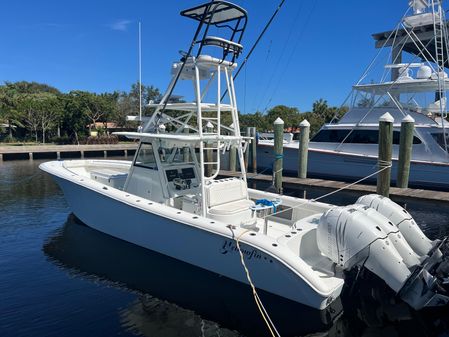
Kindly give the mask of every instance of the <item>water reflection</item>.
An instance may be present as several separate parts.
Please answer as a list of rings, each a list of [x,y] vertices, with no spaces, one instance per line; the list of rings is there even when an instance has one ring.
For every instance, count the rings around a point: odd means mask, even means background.
[[[148,336],[168,336],[172,337],[179,336],[202,336],[207,337],[212,336],[235,337],[240,336],[239,332],[220,327],[217,323],[210,321],[204,319],[193,311],[185,309],[169,302],[161,300],[148,294],[142,294],[139,299],[127,308],[120,311],[122,325],[126,329],[139,335]]]

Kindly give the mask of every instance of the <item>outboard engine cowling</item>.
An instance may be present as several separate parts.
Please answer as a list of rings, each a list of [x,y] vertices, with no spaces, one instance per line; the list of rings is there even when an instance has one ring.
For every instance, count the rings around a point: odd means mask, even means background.
[[[319,224],[317,228],[317,244],[320,251],[343,269],[347,270],[351,269],[354,265],[364,266],[380,277],[395,291],[399,291],[410,275],[410,271],[407,267],[402,258],[389,238],[387,233],[371,218],[353,206],[348,206],[344,207],[336,207],[328,211],[321,216]]]
[[[421,263],[425,258],[417,255],[407,242],[401,233],[397,226],[396,226],[384,216],[372,208],[361,204],[357,204],[352,206],[369,217],[386,233],[388,237],[391,241],[402,258],[404,262],[408,268],[421,264]]]
[[[426,237],[408,212],[387,198],[376,195],[368,195],[359,199],[357,204],[344,207],[336,207],[329,210],[321,216],[317,229],[317,245],[321,252],[344,270],[349,270],[355,266],[365,267],[378,276],[407,303],[417,310],[427,306],[440,306],[449,304],[449,239],[431,241]]]
[[[395,225],[396,225],[410,246],[420,257],[428,254],[436,243],[429,240],[416,223],[410,214],[403,208],[388,198],[375,194],[371,194],[360,197],[355,204],[362,204],[374,209],[387,218]]]

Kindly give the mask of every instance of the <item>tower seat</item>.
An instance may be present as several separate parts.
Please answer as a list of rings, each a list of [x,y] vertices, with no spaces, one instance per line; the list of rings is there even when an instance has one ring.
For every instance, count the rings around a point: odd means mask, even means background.
[[[240,55],[243,49],[242,45],[233,41],[228,40],[220,37],[212,36],[206,36],[202,41],[204,46],[205,45],[214,46],[218,47],[223,48],[225,52],[232,53],[236,56]]]

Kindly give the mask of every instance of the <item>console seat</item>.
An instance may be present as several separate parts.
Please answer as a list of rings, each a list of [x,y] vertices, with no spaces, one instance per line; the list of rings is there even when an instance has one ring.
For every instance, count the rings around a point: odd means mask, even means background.
[[[248,199],[248,193],[246,184],[243,180],[236,178],[225,178],[227,179],[214,180],[210,182],[206,187],[207,217],[224,222],[237,225],[249,220],[253,217],[253,213],[250,207],[254,206],[254,202]]]

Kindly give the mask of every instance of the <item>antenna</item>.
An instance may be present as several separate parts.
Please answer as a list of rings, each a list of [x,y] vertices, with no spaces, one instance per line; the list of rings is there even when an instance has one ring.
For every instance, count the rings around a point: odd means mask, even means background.
[[[141,23],[139,20],[138,25],[138,57],[139,77],[139,117],[140,127],[142,124],[142,78],[141,59]]]

